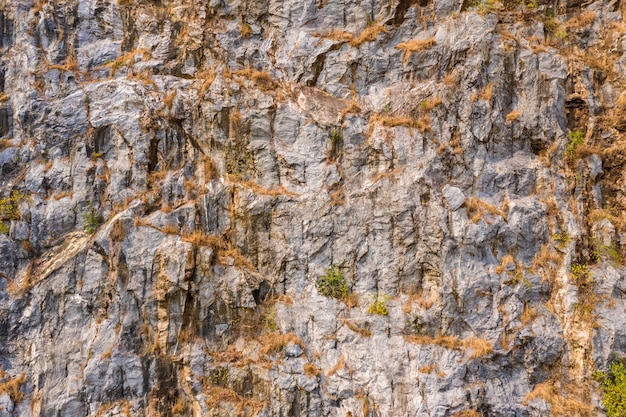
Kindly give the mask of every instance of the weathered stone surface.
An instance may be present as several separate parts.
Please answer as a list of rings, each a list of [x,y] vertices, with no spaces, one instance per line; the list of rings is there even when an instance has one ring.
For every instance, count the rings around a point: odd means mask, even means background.
[[[56,2],[9,0],[0,3],[0,199],[6,199],[0,214],[0,364],[0,384],[25,374],[21,401],[0,391],[0,416],[222,416],[450,416],[472,410],[484,416],[542,416],[554,411],[550,398],[530,395],[537,386],[559,379],[561,396],[594,415],[603,414],[599,392],[585,391],[593,372],[626,355],[624,230],[623,84],[622,14],[608,1],[528,7],[524,4],[452,1],[232,1],[191,2],[184,0],[102,2],[94,0]],[[347,299],[326,298],[316,284],[333,267],[346,279]]]

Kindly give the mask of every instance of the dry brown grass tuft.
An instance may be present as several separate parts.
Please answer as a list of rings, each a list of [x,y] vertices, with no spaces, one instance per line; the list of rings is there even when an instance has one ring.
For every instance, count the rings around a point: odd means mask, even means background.
[[[486,101],[490,102],[493,96],[493,88],[492,84],[489,83],[481,93],[480,92],[479,98]]]
[[[416,120],[413,118],[402,116],[393,116],[378,114],[376,114],[370,117],[369,121],[371,125],[375,124],[379,124],[387,127],[406,126],[411,127],[415,127]]]
[[[255,83],[258,88],[262,91],[268,92],[276,90],[278,87],[278,83],[274,81],[269,73],[264,71],[259,71],[248,68],[247,69],[234,71],[232,75],[245,79],[247,79]]]
[[[117,71],[123,67],[131,67],[134,65],[137,55],[141,54],[141,60],[147,60],[151,58],[151,54],[148,50],[144,49],[138,49],[127,53],[119,57],[114,60],[103,65],[105,67],[109,68],[111,77],[115,75]]]
[[[63,192],[59,192],[53,195],[53,199],[58,201],[59,200],[66,197],[70,197],[70,199],[73,195],[73,192],[71,191],[61,191]]]
[[[6,380],[0,383],[0,393],[7,393],[11,399],[14,403],[18,403],[22,401],[24,394],[20,392],[21,387],[25,382],[25,374],[18,375],[14,378]],[[3,377],[7,376],[5,374]]]
[[[201,72],[197,74],[196,78],[202,80],[203,80],[202,84],[198,93],[199,97],[203,97],[204,93],[209,89],[215,79],[215,70],[212,68]]]
[[[460,339],[454,336],[436,336],[434,337],[422,335],[410,335],[404,337],[406,341],[417,344],[435,344],[451,350],[471,350],[472,352],[469,357],[471,359],[479,358],[491,354],[493,351],[493,347],[492,343],[484,339],[473,337],[466,339]]]
[[[173,91],[164,97],[163,102],[166,108],[171,110],[173,103],[174,100],[177,94],[177,92],[178,91],[174,90]]]
[[[352,47],[357,47],[366,42],[371,42],[375,40],[381,32],[388,33],[388,31],[382,25],[374,23],[370,25],[358,36],[341,29],[336,29],[326,34],[315,34],[312,36],[336,41],[349,43]]]
[[[1,151],[7,148],[12,147],[12,141],[9,139],[0,139],[0,151]]]
[[[321,38],[326,39],[342,42],[349,42],[354,39],[354,35],[347,31],[340,29],[335,29],[325,34],[313,34],[313,36]]]
[[[306,376],[310,378],[319,376],[321,372],[322,371],[313,364],[309,363],[308,363],[304,365],[304,372]]]
[[[362,335],[362,336],[367,338],[371,337],[372,333],[369,329],[362,327],[359,326],[347,320],[344,320],[343,323],[344,324],[351,330],[356,333]]]
[[[548,277],[551,279],[555,277],[556,271],[560,265],[562,259],[562,255],[555,251],[550,249],[547,245],[543,245],[540,251],[535,256],[532,266],[533,270],[537,271],[541,269],[548,273]],[[547,277],[544,275],[543,280],[545,281]]]
[[[176,400],[176,401],[171,410],[172,414],[176,416],[185,414],[187,410],[187,403],[183,397],[179,396]]]
[[[437,299],[436,295],[432,295],[428,298],[425,297],[423,293],[414,293],[410,292],[407,298],[404,306],[403,311],[408,314],[413,310],[413,304],[416,303],[424,310],[429,310]]]
[[[269,355],[281,352],[287,344],[291,343],[296,344],[304,350],[305,346],[304,342],[293,333],[287,333],[283,334],[279,333],[273,333],[266,335],[262,336],[260,340],[262,344],[261,353],[265,355]]]
[[[345,360],[343,356],[341,356],[336,365],[332,368],[326,373],[326,376],[329,377],[333,375],[338,371],[344,368],[345,368]]]
[[[245,39],[249,38],[252,34],[252,29],[250,25],[243,21],[242,21],[240,25],[240,31],[241,37]]]
[[[151,87],[155,89],[158,87],[152,78],[152,72],[148,70],[144,70],[144,71],[136,73],[130,70],[126,78],[130,79],[135,80],[141,83],[145,86]]]
[[[478,412],[474,410],[466,410],[458,412],[457,412],[452,415],[452,417],[482,417],[482,415]]]
[[[474,197],[469,197],[471,198],[466,199],[464,204],[467,210],[467,214],[475,224],[482,219],[485,214],[488,213],[492,215],[496,215],[501,217],[507,222],[507,217],[501,210],[494,206],[482,200],[480,200]]]
[[[370,135],[373,130],[375,125],[378,124],[387,127],[405,126],[411,128],[417,128],[422,134],[431,130],[431,119],[427,113],[418,119],[405,116],[394,116],[379,114],[374,114],[369,118],[370,131]]]
[[[493,344],[487,340],[473,337],[471,337],[463,341],[463,346],[467,349],[471,349],[470,359],[480,358],[488,355],[493,352]]]
[[[511,342],[515,337],[514,335],[503,332],[501,336],[500,345],[502,350],[507,351]]]
[[[164,233],[167,234],[176,235],[180,233],[180,232],[179,228],[173,225],[166,225],[160,230]]]
[[[206,156],[203,161],[204,175],[205,182],[209,182],[211,180],[219,178],[219,171],[217,166],[213,160],[210,156]]]
[[[522,314],[520,316],[520,320],[523,326],[525,326],[534,320],[538,315],[537,311],[527,303],[526,303],[523,310]]]
[[[215,410],[219,409],[222,403],[227,403],[232,405],[236,408],[235,415],[257,415],[263,408],[264,404],[260,402],[240,396],[234,390],[214,385],[210,385],[208,389],[206,389],[206,404],[210,410]]]
[[[343,187],[339,186],[330,192],[330,201],[333,206],[340,206],[345,204],[345,195]]]
[[[501,260],[500,264],[495,270],[496,274],[501,274],[506,271],[508,270],[508,269],[511,265],[515,265],[515,260],[512,255],[508,254],[504,256],[503,256]]]
[[[438,96],[434,96],[436,97],[431,97],[426,100],[421,101],[421,110],[425,112],[429,112],[443,103],[442,99]]]
[[[428,366],[423,366],[418,369],[418,372],[426,374],[429,374],[433,372],[438,372],[439,370],[439,369],[437,365],[426,365]]]
[[[8,101],[9,97],[7,93],[0,93],[0,103],[4,103],[4,102]]]
[[[254,266],[242,255],[239,249],[231,244],[224,236],[218,235],[209,235],[197,230],[191,233],[182,235],[182,240],[198,246],[207,246],[213,248],[217,254],[218,262],[221,264],[228,264],[228,259],[231,258],[235,266],[244,267],[250,270],[255,270]]]
[[[349,293],[348,296],[343,299],[344,302],[348,308],[352,308],[359,307],[360,305],[358,295],[355,293]]]
[[[361,112],[361,108],[357,102],[357,101],[353,99],[348,107],[347,107],[342,111],[341,115],[341,119],[344,119],[347,114],[357,114]]]
[[[405,52],[404,61],[405,66],[409,62],[413,52],[423,51],[430,48],[436,44],[435,38],[429,38],[427,39],[417,39],[409,41],[403,42],[397,45],[396,48],[401,50]]]
[[[457,81],[457,76],[453,73],[448,73],[444,75],[443,80],[444,85],[449,86],[451,86],[456,85]]]
[[[514,110],[507,114],[506,118],[506,122],[509,123],[516,120],[521,116],[521,112],[518,110]]]
[[[57,64],[52,64],[46,63],[47,70],[58,70],[66,72],[74,72],[78,71],[78,62],[74,51],[70,51],[66,59],[65,64],[61,65]]]
[[[564,27],[570,29],[578,29],[589,28],[595,21],[597,17],[596,13],[592,11],[585,11],[585,12],[577,14],[565,23]]]
[[[291,192],[286,189],[282,185],[278,187],[271,189],[266,189],[262,187],[258,184],[253,181],[248,181],[239,182],[235,181],[235,183],[252,191],[256,194],[274,197],[278,196],[285,195],[296,197],[299,196],[298,194]],[[231,177],[231,181],[236,179]]]
[[[589,392],[587,388],[573,383],[564,382],[556,378],[552,378],[536,386],[524,399],[523,404],[526,405],[531,401],[538,398],[543,400],[550,404],[551,409],[550,411],[552,416],[566,416],[591,417],[596,415],[594,408],[591,404]]]
[[[357,47],[366,42],[370,42],[374,41],[378,37],[381,32],[388,33],[388,31],[382,25],[376,24],[372,24],[367,27],[359,36],[355,38],[350,41],[351,46]]]
[[[424,345],[427,344],[431,345],[434,344],[441,346],[447,349],[460,350],[463,345],[462,340],[454,336],[436,336],[434,337],[422,335],[411,335],[403,337],[408,341],[412,343]]]

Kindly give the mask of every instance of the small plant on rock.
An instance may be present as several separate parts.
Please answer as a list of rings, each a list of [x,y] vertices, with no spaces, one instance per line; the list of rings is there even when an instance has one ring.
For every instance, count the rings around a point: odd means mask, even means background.
[[[341,151],[343,143],[343,138],[339,129],[333,128],[331,132],[330,140],[331,144],[327,154],[327,160],[332,163],[338,160],[341,155]]]
[[[570,132],[568,135],[569,141],[566,148],[566,152],[567,156],[571,157],[575,155],[577,149],[584,141],[584,133],[580,130],[574,132]]]
[[[90,208],[83,216],[83,227],[86,233],[92,234],[96,231],[100,224],[100,218],[98,214],[94,208]]]
[[[593,282],[592,278],[592,274],[588,265],[584,265],[576,263],[571,266],[571,272],[577,284],[582,285],[587,285]]]
[[[594,375],[600,382],[604,391],[602,402],[606,408],[608,417],[622,417],[626,416],[626,372],[623,362],[618,361],[611,364],[610,368],[608,373],[602,372],[596,372]]]
[[[384,298],[381,298],[377,296],[376,298],[368,308],[367,312],[370,314],[381,315],[387,316],[389,314]]]
[[[20,213],[18,203],[28,198],[28,196],[18,191],[13,190],[8,198],[0,199],[0,220],[20,220]]]
[[[319,293],[326,297],[330,297],[339,299],[344,298],[348,295],[348,286],[344,274],[338,266],[334,265],[329,269],[325,269],[325,274],[317,279],[316,284]]]
[[[559,233],[556,233],[553,237],[554,241],[560,246],[564,245],[569,242],[570,238],[567,230],[564,229],[564,230]]]

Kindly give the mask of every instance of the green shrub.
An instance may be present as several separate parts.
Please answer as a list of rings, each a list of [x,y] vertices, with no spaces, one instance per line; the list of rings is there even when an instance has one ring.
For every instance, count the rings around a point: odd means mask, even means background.
[[[563,40],[567,37],[567,33],[564,28],[561,24],[559,20],[554,17],[552,13],[547,9],[542,18],[545,32],[550,35],[559,40]]]
[[[473,6],[475,7],[476,11],[480,14],[484,14],[494,12],[498,10],[498,8],[494,0],[478,0],[476,1],[475,1]]]
[[[575,279],[577,283],[582,284],[588,284],[592,283],[592,274],[588,265],[584,265],[576,263],[571,266],[571,272]]]
[[[276,330],[278,326],[276,320],[275,308],[272,308],[271,309],[262,315],[262,320],[264,327],[270,331],[274,331]]]
[[[423,334],[426,327],[426,323],[423,318],[423,317],[418,314],[412,314],[406,318],[405,328],[409,333],[416,334]]]
[[[606,408],[608,417],[626,417],[626,372],[623,362],[618,361],[611,364],[610,369],[608,373],[602,372],[596,372],[595,376],[601,383],[604,393],[602,403]]]
[[[10,230],[10,226],[6,223],[2,221],[0,221],[0,234],[8,235]]]
[[[29,198],[28,196],[18,191],[13,190],[8,198],[0,199],[0,220],[19,220],[20,218],[19,205],[18,207],[19,202],[25,200]]]
[[[613,245],[605,245],[601,239],[593,238],[590,239],[591,253],[591,259],[595,262],[599,262],[602,258],[606,256],[610,258],[614,263],[620,264],[622,263],[622,259],[620,251],[617,246]]]
[[[557,233],[553,236],[554,241],[558,243],[559,245],[563,245],[570,241],[569,235],[567,230],[566,230],[561,231],[563,232]]]
[[[566,148],[566,154],[569,156],[573,156],[575,153],[577,147],[581,145],[584,141],[584,133],[580,130],[574,132],[570,132],[568,135],[569,141]]]
[[[380,299],[377,298],[369,307],[367,311],[370,314],[381,315],[387,316],[389,313],[384,300]]]
[[[325,274],[317,279],[316,284],[319,293],[324,296],[340,299],[346,297],[348,293],[347,283],[343,273],[338,266],[334,265],[329,269],[325,269]]]
[[[100,218],[97,212],[91,207],[83,216],[83,227],[86,233],[92,234],[96,231],[100,224]]]
[[[331,132],[330,140],[331,146],[328,151],[327,158],[329,162],[333,162],[340,158],[341,151],[343,142],[343,138],[339,129],[333,128]]]

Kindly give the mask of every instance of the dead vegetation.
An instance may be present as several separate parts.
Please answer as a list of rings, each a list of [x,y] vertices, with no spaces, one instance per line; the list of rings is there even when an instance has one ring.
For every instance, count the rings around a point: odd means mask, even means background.
[[[591,27],[597,18],[597,14],[592,11],[586,11],[577,14],[567,21],[564,26],[567,29],[575,29],[573,30],[583,29]]]
[[[261,91],[267,92],[271,92],[276,90],[279,86],[278,82],[274,81],[269,73],[265,71],[260,71],[249,68],[246,69],[233,71],[231,76],[238,77],[234,79],[245,80],[249,80],[253,82]]]
[[[2,382],[0,382],[0,394],[8,394],[14,403],[18,403],[22,401],[24,397],[24,395],[20,390],[26,381],[25,374],[22,374],[12,378],[8,377],[8,375],[2,371],[2,375],[0,375]]]
[[[345,325],[352,331],[362,336],[367,338],[371,337],[372,333],[368,328],[360,326],[348,320],[344,320],[343,323]]]
[[[232,389],[214,385],[210,385],[205,389],[206,399],[206,403],[209,409],[214,410],[221,408],[224,403],[232,405],[236,411],[236,415],[257,415],[263,408],[265,404],[264,403],[243,397],[238,394]]]
[[[196,79],[203,80],[198,94],[200,98],[203,97],[206,91],[210,88],[212,84],[215,79],[215,70],[211,68],[201,72],[196,75]]]
[[[403,337],[409,342],[419,344],[435,344],[451,350],[471,350],[470,359],[480,358],[488,355],[493,352],[493,344],[490,342],[484,339],[473,337],[466,339],[460,339],[454,336],[439,336],[411,335]]]
[[[470,197],[465,200],[464,205],[467,210],[468,217],[470,217],[473,223],[477,223],[485,217],[485,214],[489,214],[493,216],[499,216],[507,222],[507,218],[506,214],[496,207],[484,201],[474,197]],[[485,222],[489,224],[489,220]]]
[[[250,270],[255,270],[255,267],[243,256],[238,248],[234,246],[222,235],[212,235],[206,234],[197,230],[191,233],[182,235],[182,240],[193,244],[197,246],[207,246],[212,248],[216,251],[217,259],[220,264],[228,264],[230,258],[237,267],[244,267]]]
[[[557,252],[547,245],[542,245],[541,250],[535,256],[532,267],[535,272],[543,271],[544,273],[541,281],[551,280],[551,281],[555,279],[557,271],[561,263],[563,255]]]
[[[107,62],[102,66],[109,68],[110,72],[110,77],[114,77],[119,69],[126,67],[132,67],[135,63],[139,54],[141,57],[140,59],[145,61],[151,58],[151,52],[145,49],[138,49],[133,51],[132,51],[118,57],[114,60]]]
[[[10,139],[0,139],[0,151],[12,147],[12,140]]]
[[[521,315],[520,314],[520,319],[522,326],[525,326],[534,321],[538,314],[537,310],[529,305],[528,303],[525,303],[523,311]]]
[[[314,365],[315,364],[308,363],[304,365],[304,372],[307,377],[311,378],[319,376],[321,374],[321,370]]]
[[[260,340],[262,344],[261,353],[264,355],[270,355],[278,353],[282,351],[288,344],[292,344],[297,345],[303,350],[305,349],[305,345],[303,341],[294,334],[292,333],[287,333],[283,334],[279,333],[272,333],[265,335],[261,336]]]
[[[230,179],[238,185],[250,190],[256,194],[274,197],[281,196],[287,196],[298,197],[299,195],[295,193],[288,191],[285,187],[281,185],[275,188],[270,189],[266,189],[261,186],[253,181],[250,180],[246,181],[240,181],[238,182],[236,178],[232,178],[232,176],[229,176]]]
[[[512,111],[506,115],[506,122],[509,123],[518,119],[521,115],[521,111],[516,109]]]
[[[408,64],[414,52],[422,51],[429,49],[434,46],[436,42],[434,38],[429,38],[427,39],[417,39],[409,41],[403,42],[397,45],[396,48],[404,51],[404,65]]]
[[[457,412],[452,415],[452,417],[482,417],[482,414],[474,410],[465,410],[463,411]]]
[[[358,47],[364,43],[373,41],[383,32],[388,34],[388,30],[378,23],[373,23],[366,27],[360,35],[355,35],[347,31],[340,29],[336,29],[324,34],[314,34],[313,36],[324,39],[348,43],[354,47]]]
[[[524,399],[523,404],[526,405],[530,402],[536,399],[541,399],[547,402],[550,406],[550,416],[592,417],[596,415],[594,408],[591,404],[590,393],[588,387],[572,382],[567,381],[561,378],[553,378],[535,386],[533,390]]]
[[[340,370],[346,368],[344,355],[343,357],[343,354],[339,359],[335,366],[328,371],[327,370],[326,376],[329,377],[333,375]]]
[[[406,116],[395,116],[380,114],[374,114],[369,118],[370,129],[370,133],[376,124],[388,127],[406,126],[406,127],[418,129],[422,134],[431,130],[431,120],[428,114],[424,115],[419,118],[414,118]]]
[[[512,255],[508,254],[504,256],[503,256],[501,260],[500,264],[495,270],[496,274],[501,274],[504,272],[509,270],[511,266],[512,266],[516,265],[515,260]]]

